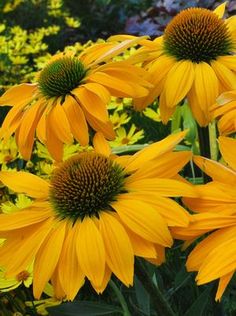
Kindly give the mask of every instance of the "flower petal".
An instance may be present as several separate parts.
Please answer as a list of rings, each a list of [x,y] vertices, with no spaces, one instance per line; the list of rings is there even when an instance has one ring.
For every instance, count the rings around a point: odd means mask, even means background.
[[[99,287],[103,282],[105,270],[105,250],[103,240],[100,233],[93,220],[89,217],[85,217],[82,222],[79,229],[77,247],[77,252],[79,263],[83,272],[87,277],[95,286]]]
[[[76,140],[83,146],[85,146],[88,144],[89,140],[88,126],[86,121],[85,116],[80,106],[76,100],[71,96],[67,95],[65,100],[63,104],[63,107],[70,125],[71,131]]]
[[[232,138],[220,136],[218,140],[219,140],[219,145],[221,153],[224,159],[230,167],[234,169],[235,173],[235,180],[236,178],[236,140]],[[230,169],[229,172],[230,174]]]
[[[99,228],[104,242],[106,254],[106,261],[109,267],[114,274],[127,286],[128,286],[133,284],[134,262],[134,255],[132,247],[128,236],[125,230],[115,217],[106,212],[102,212],[99,221]]]
[[[189,91],[192,86],[195,75],[194,66],[192,62],[188,61],[179,61],[172,67],[167,76],[163,91],[160,97],[160,104],[162,103],[164,97],[167,107],[172,108],[185,98]]]
[[[120,200],[112,204],[112,207],[115,209],[123,223],[128,226],[128,228],[141,237],[149,241],[160,244],[164,246],[170,247],[172,243],[172,239],[168,229],[166,223],[156,210],[151,206],[139,200],[135,201],[126,199],[127,200]]]
[[[49,185],[48,182],[37,176],[26,172],[20,171],[19,172],[1,171],[0,174],[0,179],[4,185],[8,186],[10,189],[16,192],[20,193],[24,193],[31,197],[38,198],[47,198],[48,196]]]
[[[34,271],[33,291],[35,299],[39,299],[44,289],[46,284],[50,279],[57,265],[60,256],[63,243],[65,235],[66,222],[61,222],[57,227],[52,229],[48,234],[37,253],[35,259],[33,271]]]

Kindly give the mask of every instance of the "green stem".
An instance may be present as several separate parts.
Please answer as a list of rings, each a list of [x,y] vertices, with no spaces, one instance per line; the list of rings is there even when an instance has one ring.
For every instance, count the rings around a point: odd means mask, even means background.
[[[175,314],[168,302],[159,289],[153,282],[142,263],[141,260],[137,260],[136,263],[135,268],[136,274],[143,286],[149,294],[150,296],[156,311],[160,316],[164,315],[167,316],[175,316]]]
[[[208,126],[204,127],[200,127],[198,124],[198,135],[200,151],[201,156],[205,157],[210,159],[211,157],[210,141],[209,134],[209,130]],[[204,184],[205,183],[211,181],[211,179],[207,174],[203,173]]]
[[[123,316],[131,316],[131,315],[128,308],[126,301],[123,295],[113,280],[111,280],[110,279],[109,284],[115,293],[122,307],[124,314],[123,312]]]

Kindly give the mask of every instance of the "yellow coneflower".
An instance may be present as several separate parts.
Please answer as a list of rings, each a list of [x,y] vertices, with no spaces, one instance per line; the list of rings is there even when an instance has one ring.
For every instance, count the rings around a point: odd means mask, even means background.
[[[145,71],[132,65],[132,58],[125,61],[115,62],[110,59],[129,47],[138,43],[139,39],[126,40],[119,44],[111,42],[96,44],[88,48],[78,57],[70,53],[61,53],[54,56],[39,74],[35,84],[20,84],[9,89],[0,99],[0,105],[7,105],[12,106],[3,123],[0,133],[1,138],[8,139],[14,132],[20,153],[27,161],[31,155],[36,130],[38,139],[46,145],[54,159],[60,161],[62,157],[63,143],[70,143],[74,137],[82,146],[87,145],[89,140],[88,125],[94,130],[102,132],[107,139],[113,139],[115,135],[108,116],[107,107],[111,95],[119,97],[144,97],[148,92],[147,88],[151,85],[142,78]]]
[[[162,120],[165,124],[174,112],[177,104],[187,97],[189,105],[195,118],[200,126],[206,126],[212,119],[210,108],[220,93],[236,88],[236,56],[234,56],[236,51],[235,16],[225,20],[222,19],[225,9],[225,2],[213,11],[202,8],[189,8],[182,11],[172,19],[165,29],[163,36],[150,43],[147,47],[141,49],[140,53],[149,51],[150,55],[144,66],[148,71],[147,79],[154,84],[149,95],[136,101],[136,109],[143,109],[154,101],[156,97],[160,96],[159,104]]]
[[[99,293],[105,289],[112,272],[127,286],[132,285],[133,281],[134,259],[135,255],[146,258],[157,264],[164,261],[164,248],[172,246],[172,238],[168,226],[187,226],[189,221],[189,215],[181,206],[169,197],[184,196],[196,196],[193,185],[178,180],[177,172],[190,160],[191,152],[172,152],[175,145],[183,139],[185,132],[181,132],[170,136],[163,140],[153,144],[132,156],[124,156],[118,157],[110,154],[110,149],[101,133],[96,134],[94,141],[95,151],[83,152],[60,164],[53,174],[50,183],[30,173],[0,171],[0,180],[14,192],[23,192],[34,199],[33,204],[29,207],[12,214],[0,214],[0,237],[7,239],[0,249],[1,263],[6,270],[6,277],[11,277],[23,270],[30,262],[34,261],[33,274],[33,290],[35,298],[39,298],[46,284],[50,280],[54,288],[56,297],[73,300],[84,282],[85,276],[90,281],[94,289]]]
[[[188,271],[198,271],[196,279],[198,285],[204,284],[214,280],[219,279],[219,283],[218,290],[216,294],[216,300],[220,300],[229,282],[233,276],[236,269],[236,195],[235,187],[236,181],[236,140],[221,136],[219,142],[221,153],[226,163],[228,163],[228,167],[220,163],[201,157],[195,157],[193,161],[214,180],[205,185],[196,186],[200,197],[194,198],[184,198],[184,202],[192,211],[199,213],[192,215],[189,228],[174,228],[172,233],[177,238],[187,240],[187,244],[197,238],[202,236],[207,233],[206,238],[199,243],[190,254],[186,263]]]

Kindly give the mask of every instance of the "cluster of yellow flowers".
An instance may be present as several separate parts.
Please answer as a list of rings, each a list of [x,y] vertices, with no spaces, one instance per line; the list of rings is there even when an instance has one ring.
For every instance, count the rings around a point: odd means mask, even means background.
[[[5,201],[0,218],[0,238],[4,240],[0,248],[0,263],[5,280],[20,279],[25,281],[25,272],[33,270],[33,295],[38,300],[48,285],[52,286],[54,297],[59,300],[73,300],[87,278],[97,293],[103,293],[113,273],[125,286],[132,286],[134,274],[135,255],[158,265],[165,261],[165,249],[172,246],[174,238],[185,241],[185,247],[200,237],[207,235],[192,251],[187,260],[187,270],[198,271],[196,284],[203,284],[219,278],[219,284],[216,299],[220,299],[236,268],[236,252],[234,246],[236,242],[236,140],[225,136],[236,131],[236,17],[224,20],[225,3],[213,11],[200,8],[191,8],[182,11],[170,22],[162,36],[153,40],[125,35],[114,35],[106,41],[93,44],[84,49],[78,54],[71,49],[55,55],[38,74],[35,83],[24,83],[14,86],[5,92],[0,99],[0,106],[12,106],[3,122],[0,133],[3,145],[14,137],[19,154],[12,145],[11,159],[20,154],[24,160],[30,161],[33,152],[50,162],[48,167],[39,163],[35,173],[1,168],[0,177],[2,184],[17,194],[25,194],[31,200],[24,200],[24,207],[11,207]],[[143,137],[144,133],[132,124],[128,133],[123,127],[130,119],[124,108],[132,106],[157,121],[168,122],[178,104],[186,99],[200,128],[205,128],[214,118],[218,118],[218,127],[221,135],[218,140],[224,164],[212,160],[206,157],[196,156],[192,159],[212,180],[207,184],[193,185],[178,174],[192,158],[191,151],[175,151],[176,146],[185,138],[187,130],[172,134],[160,141],[151,144],[132,155],[117,155],[111,148],[135,143]],[[159,97],[159,108],[157,112],[145,107],[153,103]],[[182,197],[186,209],[173,198]],[[120,57],[132,48],[133,53]],[[16,286],[9,283],[8,288]],[[114,109],[110,115],[108,109]]]

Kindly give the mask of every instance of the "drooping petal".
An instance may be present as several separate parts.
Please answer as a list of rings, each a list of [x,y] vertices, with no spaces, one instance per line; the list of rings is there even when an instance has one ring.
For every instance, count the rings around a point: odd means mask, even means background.
[[[225,275],[220,278],[218,287],[217,292],[215,298],[216,301],[220,301],[223,294],[226,288],[233,276],[235,272],[236,271],[233,271]]]
[[[199,156],[195,156],[193,159],[196,165],[216,181],[229,183],[235,183],[236,181],[236,172],[230,169],[216,161],[211,160],[204,157]],[[225,155],[229,155],[228,151]],[[234,146],[235,142],[233,142]],[[231,147],[231,151],[233,147]]]
[[[164,87],[163,91],[161,94],[160,100],[160,104],[163,102],[162,99],[165,98],[165,102],[167,106],[171,108],[177,105],[187,95],[189,91],[192,86],[195,75],[194,66],[192,62],[188,61],[180,61],[176,63],[175,64],[168,73]]]
[[[37,85],[33,84],[24,83],[16,86],[14,86],[9,89],[1,96],[0,101],[0,106],[6,106],[4,105],[12,106],[16,106],[24,104],[25,106],[33,97],[34,93],[37,89]]]
[[[100,153],[108,157],[109,157],[111,153],[111,149],[108,142],[106,140],[104,136],[101,132],[97,132],[94,137],[93,140],[93,146],[96,152],[99,153]]]
[[[78,88],[73,90],[73,94],[78,98],[79,102],[83,108],[85,108],[87,112],[99,119],[100,121],[105,122],[109,120],[108,116],[108,112],[106,106],[107,106],[99,96],[89,90],[85,89],[85,87],[80,87]]]
[[[114,274],[127,286],[132,285],[133,283],[134,261],[134,255],[131,243],[127,234],[125,230],[122,226],[116,219],[116,218],[108,213],[102,212],[99,221],[99,228],[104,242],[106,254],[106,261],[109,267]]]
[[[211,65],[215,72],[221,85],[222,85],[225,91],[233,90],[236,89],[236,74],[228,68],[218,61],[216,60],[211,62]]]
[[[112,204],[112,207],[115,209],[123,223],[128,226],[128,228],[138,235],[147,240],[156,243],[158,243],[164,246],[170,247],[172,243],[172,239],[168,229],[166,223],[156,210],[151,206],[146,203],[138,200],[134,202],[131,198],[130,200],[120,200]]]
[[[49,184],[43,179],[35,175],[25,172],[21,171],[15,172],[5,171],[1,171],[0,174],[0,179],[4,185],[8,186],[10,189],[16,192],[20,193],[24,193],[31,197],[38,198],[47,198],[48,196]]]
[[[236,262],[236,255],[235,251],[236,243],[236,238],[234,238],[224,242],[219,245],[208,254],[200,268],[196,279],[198,284],[206,283],[230,273],[235,270]]]
[[[80,106],[76,100],[71,96],[67,95],[65,100],[63,104],[63,107],[70,125],[71,131],[76,140],[79,141],[82,146],[86,146],[88,144],[89,140],[88,126],[86,121],[85,116]]]
[[[230,167],[234,169],[235,173],[235,179],[236,177],[236,149],[235,151],[236,140],[232,138],[220,136],[218,140],[221,153],[224,159],[229,165]],[[230,169],[229,172],[230,174]]]
[[[34,142],[34,137],[36,128],[42,114],[44,110],[45,106],[41,101],[38,101],[28,110],[25,112],[21,120],[20,126],[19,128],[18,141],[17,141],[19,148],[21,154],[25,160],[29,160],[31,156],[33,146]]]
[[[48,114],[47,123],[48,124],[53,127],[53,130],[56,136],[60,141],[64,143],[68,143],[68,144],[72,142],[72,138],[69,121],[68,120],[63,107],[60,103],[60,99],[58,99],[56,103]]]
[[[217,231],[213,233],[205,239],[198,244],[191,253],[188,258],[186,264],[188,271],[194,271],[198,270],[206,258],[208,254],[211,249],[215,249],[217,246],[226,241],[233,238],[235,235],[236,231],[235,227],[228,227]]]
[[[89,217],[85,217],[82,222],[79,229],[78,235],[77,248],[77,252],[79,263],[83,272],[92,283],[99,287],[103,282],[105,270],[105,249],[103,240],[101,235],[93,220]]]
[[[196,93],[196,95],[199,101],[198,102],[202,110],[209,119],[210,122],[210,106],[215,103],[216,99],[219,94],[218,81],[217,77],[214,71],[208,63],[202,62],[200,63],[195,65],[195,76],[194,85]]]
[[[60,256],[63,243],[65,235],[66,222],[61,222],[58,226],[52,229],[48,234],[37,253],[35,259],[34,266],[33,270],[34,270],[33,292],[35,298],[39,299],[43,291],[46,284],[50,279],[57,265]]]
[[[66,294],[68,300],[73,300],[81,287],[84,283],[84,279],[85,277],[79,265],[76,248],[77,238],[78,237],[77,230],[79,229],[79,225],[76,223],[72,228],[69,224],[68,226],[61,254],[59,261],[58,268],[58,272],[61,283],[63,289]]]
[[[27,226],[22,229],[19,229],[9,232],[6,242],[4,244],[0,249],[1,260],[1,264],[5,266],[6,270],[6,277],[14,277],[23,270],[27,270],[29,266],[33,261],[36,254],[39,248],[43,242],[51,228],[52,220],[48,219],[35,224]]]

